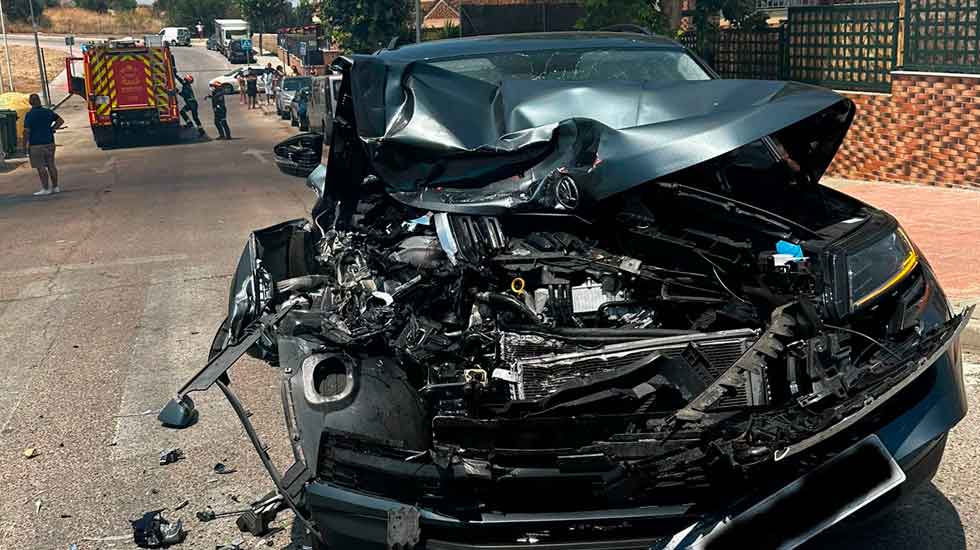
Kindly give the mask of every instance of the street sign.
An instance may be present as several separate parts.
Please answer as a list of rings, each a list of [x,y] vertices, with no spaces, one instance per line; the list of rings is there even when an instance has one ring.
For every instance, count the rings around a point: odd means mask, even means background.
[[[307,51],[307,44],[304,42],[299,42],[298,47],[299,45],[299,55],[300,57],[305,59],[305,58]]]
[[[75,37],[71,35],[65,37],[65,45],[68,46],[73,46],[75,43]]]
[[[247,51],[252,49],[252,41],[249,39],[244,39],[242,42],[243,49]]]

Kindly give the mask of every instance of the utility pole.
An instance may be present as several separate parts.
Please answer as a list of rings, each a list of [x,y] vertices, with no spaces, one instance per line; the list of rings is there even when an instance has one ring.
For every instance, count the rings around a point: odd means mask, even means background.
[[[5,17],[3,13],[3,9],[2,0],[0,0],[0,33],[2,33],[6,60],[9,87],[10,91],[15,91],[12,75],[12,67],[9,47],[7,41],[7,34],[5,28]]]
[[[48,92],[47,79],[44,68],[44,63],[39,43],[37,22],[33,6],[33,0],[28,0],[29,5],[36,51],[37,61],[40,74],[44,106],[49,107],[51,106],[50,96]]]
[[[421,4],[421,0],[415,0],[415,23],[416,39],[416,43],[421,43],[422,39],[422,19]]]

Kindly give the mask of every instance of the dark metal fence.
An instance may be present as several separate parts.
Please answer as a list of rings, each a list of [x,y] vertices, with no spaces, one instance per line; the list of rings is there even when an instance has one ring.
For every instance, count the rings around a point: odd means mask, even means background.
[[[739,29],[728,29],[719,33],[714,58],[713,65],[717,72],[727,78],[761,79],[776,80],[785,78],[785,51],[786,31],[785,26],[763,30]]]
[[[906,13],[904,65],[905,69],[944,72],[961,72],[980,73],[980,0],[906,0]]]
[[[897,2],[886,3],[798,7],[789,7],[787,23],[787,75],[789,79],[839,88],[874,91],[889,91],[891,87],[891,72],[897,65],[899,26],[899,6]]]
[[[585,16],[585,8],[575,0],[564,2],[553,0],[522,4],[502,3],[498,4],[483,0],[479,3],[468,3],[464,1],[460,7],[460,16],[463,36],[530,32],[563,31],[575,30],[576,23]]]
[[[899,36],[899,6],[897,2],[820,6],[796,6],[788,8],[788,19],[782,27],[762,30],[740,29],[724,29],[699,37],[697,32],[686,33],[679,38],[683,44],[699,54],[723,77],[796,80],[840,89],[888,92],[891,88],[891,71],[897,67]]]

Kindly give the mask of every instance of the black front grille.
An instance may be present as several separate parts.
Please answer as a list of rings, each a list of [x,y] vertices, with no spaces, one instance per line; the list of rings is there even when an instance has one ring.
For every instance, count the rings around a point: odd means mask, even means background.
[[[505,332],[501,338],[502,358],[517,376],[518,380],[513,397],[517,399],[539,399],[550,395],[560,386],[570,381],[587,377],[628,365],[652,353],[658,352],[670,357],[678,357],[693,342],[708,360],[708,370],[714,378],[719,376],[737,360],[759,335],[755,330],[741,330],[642,340],[630,343],[609,345],[596,350],[582,351],[572,351],[570,346],[554,340]],[[747,400],[745,388],[739,388],[735,395],[724,398],[718,407],[744,406]]]

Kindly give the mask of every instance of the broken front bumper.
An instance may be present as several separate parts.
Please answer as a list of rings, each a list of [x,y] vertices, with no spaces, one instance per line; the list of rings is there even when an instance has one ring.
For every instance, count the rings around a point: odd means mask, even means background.
[[[696,533],[706,533],[750,507],[744,504],[737,510],[707,512],[688,506],[656,506],[566,513],[512,514],[483,513],[476,521],[465,521],[406,503],[367,494],[315,480],[305,487],[305,502],[326,543],[332,548],[424,548],[428,550],[515,549],[528,548],[610,550],[658,548],[700,548]],[[957,333],[969,318],[968,314],[948,342],[898,391],[870,413],[819,442],[815,448],[848,448],[873,434],[880,443],[880,447],[903,472],[901,482],[867,498],[852,499],[824,512],[821,518],[808,518],[812,528],[789,547],[799,544],[858,510],[870,511],[890,503],[898,496],[933,477],[949,430],[964,417],[967,409]],[[584,533],[574,540],[549,540],[547,533],[570,530]],[[816,490],[839,498],[840,484],[824,484]],[[758,503],[777,494],[793,490],[790,482],[782,488],[754,500]],[[787,512],[802,515],[813,514],[808,505]]]

